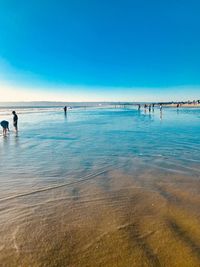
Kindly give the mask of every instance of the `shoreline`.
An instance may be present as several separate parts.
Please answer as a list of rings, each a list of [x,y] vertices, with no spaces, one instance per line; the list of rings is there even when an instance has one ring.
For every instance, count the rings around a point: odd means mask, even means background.
[[[179,108],[177,109],[184,108],[200,108],[200,104],[178,104],[181,106],[177,107],[177,105],[178,103],[174,104],[163,104],[164,107],[175,108]]]

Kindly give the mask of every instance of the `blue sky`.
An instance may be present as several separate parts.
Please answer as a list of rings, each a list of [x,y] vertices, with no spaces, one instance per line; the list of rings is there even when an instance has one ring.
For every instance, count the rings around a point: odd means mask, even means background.
[[[22,0],[0,0],[0,91],[2,100],[76,100],[80,101],[95,100],[137,100],[173,100],[193,98],[200,98],[200,54],[199,50],[200,44],[200,18],[199,14],[200,4],[199,0],[169,0],[165,1],[133,0],[95,0],[32,0],[28,1]]]

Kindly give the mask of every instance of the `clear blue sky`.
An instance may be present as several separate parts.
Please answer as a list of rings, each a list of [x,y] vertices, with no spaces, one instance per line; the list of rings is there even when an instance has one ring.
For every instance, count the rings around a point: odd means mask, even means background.
[[[142,96],[155,97],[155,95],[169,97],[169,94],[188,95],[188,91],[196,98],[200,97],[199,87],[200,83],[200,2],[196,0],[168,0],[164,1],[156,0],[79,0],[0,0],[0,82],[7,88],[18,91],[21,86],[26,92],[35,90],[39,93],[53,93],[55,98],[56,90],[67,94],[74,93],[81,95],[83,100],[92,95],[91,99],[96,99],[105,92],[105,101],[113,96],[120,98],[124,93],[127,98],[137,96],[142,100]]]

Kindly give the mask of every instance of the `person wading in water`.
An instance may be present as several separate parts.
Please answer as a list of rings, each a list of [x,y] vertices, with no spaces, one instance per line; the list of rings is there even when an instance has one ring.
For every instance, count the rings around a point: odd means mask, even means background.
[[[12,112],[13,116],[13,125],[15,129],[16,132],[18,132],[18,117],[15,111]]]
[[[1,121],[0,125],[2,126],[3,130],[3,136],[6,136],[8,131],[9,131],[9,122],[4,120],[2,121]]]

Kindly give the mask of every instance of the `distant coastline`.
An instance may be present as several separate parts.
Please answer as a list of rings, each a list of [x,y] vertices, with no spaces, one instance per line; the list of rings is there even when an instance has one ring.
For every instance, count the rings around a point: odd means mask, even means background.
[[[173,107],[171,108],[177,107],[178,103],[180,108],[200,108],[200,100],[195,100],[197,101],[178,101],[172,102],[174,101],[168,102],[143,102],[137,101],[139,102],[133,101],[127,102],[123,101],[109,102],[110,101],[100,102],[68,102],[38,101],[17,102],[0,102],[0,108],[15,108],[13,107],[19,108],[23,108],[34,107],[38,108],[43,107],[61,107],[65,106],[78,107],[83,107],[112,106],[136,106],[139,104],[143,105],[146,104],[150,105],[151,104],[158,105],[162,104],[164,108],[165,107]]]
[[[180,104],[179,108],[200,108],[200,103],[193,103],[189,104],[187,103],[182,103],[184,104]],[[174,104],[167,104],[163,106],[167,107],[171,108],[169,107],[173,108],[177,107],[177,102],[176,104],[172,103]]]

